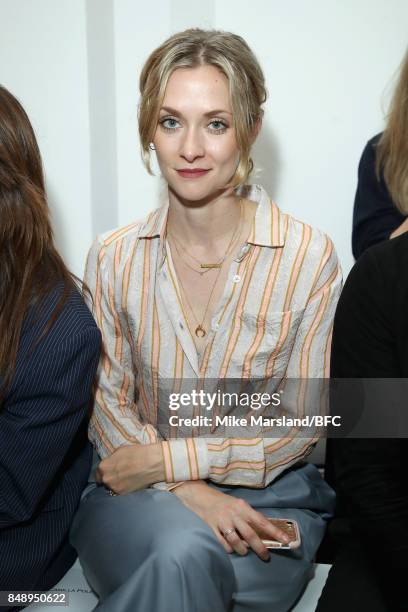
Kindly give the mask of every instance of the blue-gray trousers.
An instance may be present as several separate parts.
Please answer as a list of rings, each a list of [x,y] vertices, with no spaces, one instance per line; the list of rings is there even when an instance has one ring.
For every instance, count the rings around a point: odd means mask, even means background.
[[[289,610],[302,592],[310,576],[313,558],[324,533],[326,520],[331,514],[334,504],[334,493],[321,477],[314,465],[306,464],[292,469],[264,489],[213,486],[228,494],[245,499],[251,506],[270,517],[288,517],[298,521],[303,545],[297,550],[272,552],[269,562],[263,562],[252,550],[245,556],[227,553],[218,541],[212,530],[198,515],[186,508],[176,495],[170,492],[148,489],[121,496],[111,497],[104,487],[95,486],[84,496],[71,530],[71,542],[77,550],[86,577],[100,599],[97,610],[101,612],[249,612],[281,612]]]

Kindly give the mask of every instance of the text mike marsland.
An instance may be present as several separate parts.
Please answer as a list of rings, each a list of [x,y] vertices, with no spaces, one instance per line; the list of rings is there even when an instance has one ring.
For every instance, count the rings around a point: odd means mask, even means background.
[[[299,427],[303,428],[336,426],[341,427],[341,416],[329,415],[311,415],[300,418],[283,416],[271,418],[260,415],[252,415],[248,417],[238,417],[233,415],[209,417],[209,416],[181,417],[177,415],[173,415],[169,417],[169,425],[181,427],[218,427],[222,426],[233,427],[246,427],[250,426],[273,427]]]

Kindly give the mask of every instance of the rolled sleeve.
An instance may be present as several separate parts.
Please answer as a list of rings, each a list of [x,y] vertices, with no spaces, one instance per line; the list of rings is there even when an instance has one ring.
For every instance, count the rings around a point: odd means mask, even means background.
[[[206,439],[192,438],[172,440],[162,442],[163,457],[165,469],[166,482],[173,483],[180,481],[206,479],[209,475],[209,459]]]

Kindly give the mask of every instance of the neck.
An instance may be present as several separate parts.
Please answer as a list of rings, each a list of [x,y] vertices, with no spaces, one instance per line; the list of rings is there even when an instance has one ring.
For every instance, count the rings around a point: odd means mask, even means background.
[[[229,238],[239,222],[240,212],[239,199],[232,190],[226,193],[219,194],[214,197],[198,201],[184,201],[169,190],[169,209],[167,229],[187,246],[192,245],[216,249],[224,241]]]

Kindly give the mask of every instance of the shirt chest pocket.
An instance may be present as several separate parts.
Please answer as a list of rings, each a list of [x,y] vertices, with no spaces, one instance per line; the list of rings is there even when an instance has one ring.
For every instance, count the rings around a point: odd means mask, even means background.
[[[244,335],[247,339],[248,350],[242,357],[242,373],[244,377],[278,377],[284,375],[290,358],[304,313],[304,309],[279,312],[275,311],[268,312],[265,316],[246,310],[241,316]]]

